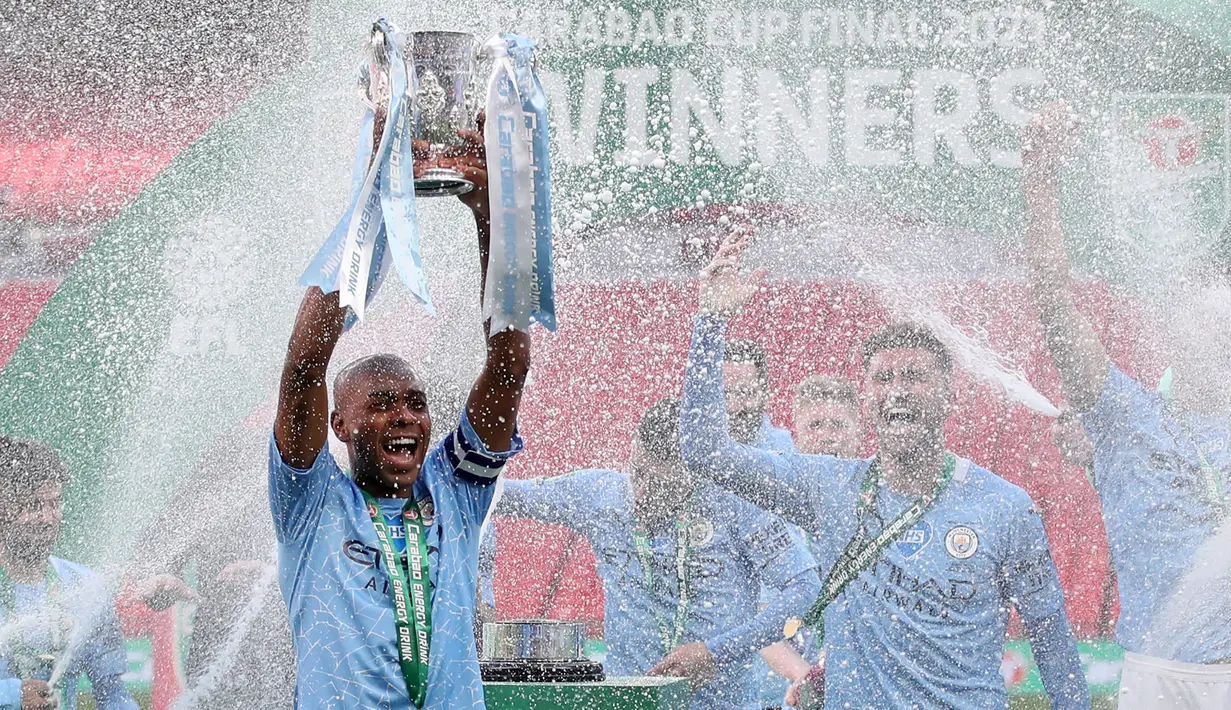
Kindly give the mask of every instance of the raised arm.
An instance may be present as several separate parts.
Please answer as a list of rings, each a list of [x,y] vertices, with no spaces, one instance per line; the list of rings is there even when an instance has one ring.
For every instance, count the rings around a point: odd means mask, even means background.
[[[490,333],[490,322],[484,323],[487,346],[487,354],[483,370],[475,381],[467,402],[467,416],[484,445],[491,451],[505,451],[511,446],[515,432],[518,407],[530,364],[531,340],[527,333],[515,330]],[[460,198],[473,212],[478,236],[481,271],[480,278],[480,298],[482,302],[486,283],[491,234],[488,177],[483,140],[483,118],[481,115],[478,131],[461,131],[467,146],[453,154],[440,160],[440,165],[456,168],[468,180],[474,184],[474,189]]]
[[[1070,288],[1070,265],[1061,230],[1058,179],[1059,169],[1069,150],[1077,124],[1064,103],[1052,103],[1029,123],[1023,143],[1023,174],[1026,204],[1026,245],[1031,283],[1047,345],[1056,366],[1065,398],[1077,411],[1086,411],[1094,405],[1102,391],[1111,364],[1091,325],[1076,307]]]
[[[794,472],[779,455],[736,442],[730,437],[725,406],[722,362],[727,318],[738,312],[757,287],[763,273],[754,274],[753,280],[741,281],[738,273],[740,255],[747,244],[747,233],[735,233],[724,242],[714,260],[701,275],[701,312],[695,323],[685,376],[680,423],[681,455],[686,466],[694,473],[711,479],[728,490],[762,508],[776,513],[808,530],[816,529],[813,513],[800,482],[795,480]]]
[[[343,328],[345,309],[340,307],[338,293],[323,294],[318,287],[310,287],[304,295],[293,329],[282,374],[275,425],[275,437],[283,462],[297,469],[309,469],[327,441],[329,410],[326,376],[328,365]]]

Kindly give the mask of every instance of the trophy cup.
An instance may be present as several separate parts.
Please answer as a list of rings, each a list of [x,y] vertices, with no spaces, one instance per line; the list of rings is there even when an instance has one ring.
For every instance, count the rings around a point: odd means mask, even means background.
[[[434,313],[419,247],[416,198],[466,194],[475,188],[460,171],[439,164],[441,156],[471,144],[458,131],[477,131],[480,107],[492,120],[480,139],[490,161],[500,167],[500,178],[489,183],[488,203],[491,207],[492,253],[501,255],[488,264],[484,309],[494,331],[512,327],[527,333],[533,321],[555,329],[547,99],[538,76],[534,41],[517,34],[497,34],[481,45],[472,34],[456,32],[401,32],[383,17],[374,22],[358,77],[359,96],[367,108],[354,165],[349,206],[300,278],[300,284],[339,293],[339,304],[348,310],[346,328],[361,318],[391,265],[421,304]]]
[[[475,86],[484,73],[476,72],[480,46],[474,35],[460,32],[427,31],[411,33],[408,50],[418,90],[412,98],[415,111],[414,139],[428,141],[431,155],[461,144],[457,130],[476,130],[478,109],[485,87]],[[474,186],[453,168],[430,167],[414,180],[416,196],[431,197],[465,194]]]

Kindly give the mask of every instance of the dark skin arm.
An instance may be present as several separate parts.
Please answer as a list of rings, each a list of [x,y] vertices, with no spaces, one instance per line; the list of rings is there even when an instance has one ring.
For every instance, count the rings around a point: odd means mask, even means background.
[[[1069,150],[1077,125],[1065,104],[1056,103],[1047,105],[1029,124],[1023,144],[1023,161],[1027,224],[1026,244],[1031,284],[1048,348],[1056,366],[1065,400],[1077,411],[1086,411],[1094,406],[1102,392],[1110,367],[1110,361],[1091,324],[1077,308],[1070,290],[1070,265],[1062,234],[1059,207],[1058,171]]]
[[[325,373],[342,331],[346,310],[340,307],[337,292],[325,294],[313,286],[304,296],[291,337],[282,376],[275,427],[275,436],[282,458],[293,468],[308,469],[326,444],[329,425],[329,405]],[[518,331],[504,331],[487,337],[487,356],[484,368],[475,382],[467,402],[468,416],[483,443],[492,450],[503,451],[511,445],[521,393],[529,368],[530,336]],[[477,132],[462,131],[465,146],[433,160],[435,164],[457,168],[476,188],[459,198],[473,213],[478,234],[481,268],[480,295],[485,284],[490,240],[490,222],[487,193],[487,171],[481,130]],[[416,174],[430,166],[424,144],[415,143]]]
[[[487,336],[487,355],[484,368],[473,385],[467,403],[468,418],[485,446],[492,451],[507,451],[511,445],[515,430],[517,412],[530,363],[531,340],[529,334],[514,330],[505,330],[491,335],[489,321],[484,323],[484,331]],[[484,118],[480,115],[478,132],[460,131],[466,142],[464,148],[439,158],[439,165],[457,168],[476,188],[459,198],[472,210],[478,235],[481,271],[480,280],[480,300],[485,292],[491,234],[488,195],[488,177],[482,135]]]

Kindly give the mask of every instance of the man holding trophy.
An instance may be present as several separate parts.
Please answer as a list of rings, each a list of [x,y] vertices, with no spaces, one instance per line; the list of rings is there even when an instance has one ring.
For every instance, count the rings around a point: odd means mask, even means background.
[[[424,104],[442,99],[438,90],[464,88],[465,80],[446,84],[419,51],[429,38],[403,35],[382,20],[375,25],[363,84],[369,108],[358,154],[350,208],[303,278],[310,287],[303,300],[288,347],[270,453],[270,503],[279,545],[280,584],[289,609],[297,656],[296,706],[311,708],[483,708],[483,693],[472,630],[480,530],[505,461],[522,448],[516,429],[517,410],[529,367],[531,319],[551,326],[550,224],[545,222],[546,166],[535,149],[546,123],[544,114],[528,115],[543,104],[527,41],[507,34],[487,44],[497,63],[488,90],[488,121],[472,131],[457,125],[455,145],[440,151],[417,123],[433,113]],[[404,282],[431,308],[418,258],[412,185],[425,176],[436,181],[420,194],[457,194],[473,213],[478,233],[488,353],[456,428],[429,450],[432,428],[423,382],[404,359],[392,354],[369,355],[346,366],[334,378],[332,412],[325,379],[334,348],[346,328],[358,319],[384,271],[384,253],[389,253]],[[330,430],[346,447],[351,471],[345,474],[328,450]],[[487,154],[502,166],[489,197]],[[435,115],[474,121],[474,113],[446,110]],[[538,181],[530,195],[517,188]],[[441,189],[442,173],[455,188]],[[533,248],[517,249],[528,238]]]

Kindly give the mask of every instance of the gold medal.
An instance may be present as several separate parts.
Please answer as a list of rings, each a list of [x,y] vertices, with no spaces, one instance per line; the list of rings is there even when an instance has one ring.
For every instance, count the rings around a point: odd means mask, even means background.
[[[791,639],[798,633],[803,623],[801,618],[793,617],[786,621],[783,628],[783,634],[785,639]]]

